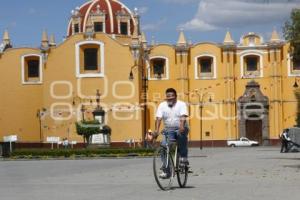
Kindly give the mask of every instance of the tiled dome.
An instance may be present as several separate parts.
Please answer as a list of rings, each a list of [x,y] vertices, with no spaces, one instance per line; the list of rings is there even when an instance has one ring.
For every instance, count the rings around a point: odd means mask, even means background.
[[[72,22],[77,21],[78,25],[78,32],[86,32],[88,27],[96,16],[100,16],[103,20],[102,22],[105,24],[103,32],[110,34],[121,34],[120,29],[120,19],[125,20],[123,19],[128,19],[128,35],[133,34],[135,21],[133,14],[124,4],[117,0],[92,0],[87,2],[81,6],[72,11],[72,15],[68,27],[68,31],[67,35],[70,36],[76,32],[72,26]]]

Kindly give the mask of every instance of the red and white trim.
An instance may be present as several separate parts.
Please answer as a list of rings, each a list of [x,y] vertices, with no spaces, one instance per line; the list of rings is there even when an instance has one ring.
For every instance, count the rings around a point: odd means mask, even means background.
[[[123,8],[130,16],[130,19],[128,23],[128,35],[132,35],[134,31],[133,29],[136,27],[137,23],[134,17],[134,15],[126,5],[121,2],[117,0],[92,0],[85,3],[81,6],[80,5],[79,12],[80,12],[82,16],[82,20],[81,21],[82,25],[79,29],[83,32],[85,32],[89,16],[93,9],[98,5],[100,5],[101,10],[105,11],[108,15],[108,19],[104,21],[106,25],[103,32],[107,33],[108,34],[119,34],[119,25],[116,18],[115,14]],[[73,34],[72,29],[72,19],[70,19],[68,26],[67,35],[70,36]]]

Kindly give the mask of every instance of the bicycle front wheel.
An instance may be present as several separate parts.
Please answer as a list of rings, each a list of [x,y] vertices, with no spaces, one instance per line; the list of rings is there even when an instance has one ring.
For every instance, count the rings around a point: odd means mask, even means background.
[[[176,168],[177,180],[180,187],[182,188],[186,186],[188,177],[188,170],[189,170],[187,165],[181,165],[179,161],[179,156],[177,156],[176,161],[176,166],[177,164]]]
[[[165,190],[167,190],[171,188],[172,186],[172,181],[175,175],[175,171],[174,164],[172,157],[167,153],[167,149],[164,147],[162,146],[158,148],[154,154],[153,161],[153,169],[155,180],[160,189]]]

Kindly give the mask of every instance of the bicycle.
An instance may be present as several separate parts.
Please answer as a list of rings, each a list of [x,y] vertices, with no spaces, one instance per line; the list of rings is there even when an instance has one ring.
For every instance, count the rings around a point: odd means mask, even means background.
[[[188,165],[179,163],[180,157],[178,151],[178,147],[177,140],[171,140],[169,139],[169,135],[164,131],[161,133],[165,136],[166,140],[166,144],[164,145],[160,145],[157,149],[154,154],[153,161],[153,171],[156,182],[160,189],[164,190],[168,190],[172,188],[172,183],[175,176],[176,174],[177,176],[177,180],[180,187],[181,188],[187,187],[186,186],[188,177],[189,169]],[[162,173],[166,173],[169,175],[165,178],[161,178],[160,175]]]

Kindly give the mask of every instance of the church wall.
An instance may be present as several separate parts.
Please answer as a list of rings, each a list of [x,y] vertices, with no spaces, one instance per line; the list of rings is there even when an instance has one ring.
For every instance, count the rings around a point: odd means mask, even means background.
[[[200,141],[200,127],[199,100],[197,95],[193,94],[194,89],[199,89],[200,94],[208,93],[204,98],[202,129],[202,140],[221,140],[234,139],[239,137],[239,128],[237,116],[237,105],[232,102],[243,95],[245,90],[246,85],[249,81],[254,80],[259,83],[261,92],[269,98],[269,139],[278,139],[278,135],[283,128],[292,126],[295,122],[295,114],[296,104],[293,85],[295,80],[287,74],[287,64],[285,55],[287,51],[287,47],[279,48],[275,50],[265,48],[256,50],[254,49],[239,49],[235,52],[228,52],[229,56],[216,45],[208,43],[201,43],[191,48],[187,58],[188,78],[189,90],[184,93],[189,93],[187,102],[190,104],[190,113],[191,117],[189,121],[191,128],[190,140],[195,141]],[[195,80],[195,57],[203,54],[212,55],[216,57],[217,73],[216,78]],[[243,73],[241,56],[252,54],[250,53],[261,55],[262,68],[259,68],[261,75],[258,77],[244,77]],[[171,83],[162,80],[158,82],[150,82],[150,94],[162,90],[161,94],[163,95],[163,88],[167,88]],[[166,54],[166,50],[159,46],[153,50],[153,54]],[[180,81],[178,80],[173,83],[174,88],[180,91]],[[149,127],[154,127],[154,117],[153,122]],[[209,97],[213,99],[209,103]],[[161,101],[157,100],[156,105]],[[153,115],[153,111],[150,111],[151,115]],[[217,113],[215,118],[213,113]]]
[[[22,84],[21,67],[21,56],[29,54],[40,54],[39,50],[27,48],[19,48],[17,49],[10,49],[1,56],[0,61],[0,92],[1,96],[0,107],[0,137],[2,141],[3,136],[10,135],[18,135],[18,140],[21,142],[40,142],[39,123],[37,115],[37,111],[42,107],[42,101],[43,85],[39,84],[32,84],[26,85]]]
[[[105,77],[89,78],[76,78],[75,65],[75,44],[84,40],[83,35],[76,35],[71,37],[63,44],[52,50],[48,59],[45,81],[44,100],[44,104],[48,109],[52,106],[58,103],[67,104],[73,111],[72,119],[62,120],[53,120],[49,115],[45,122],[47,126],[45,131],[45,135],[63,135],[77,141],[82,139],[76,133],[74,122],[81,118],[82,114],[80,110],[83,103],[86,109],[85,115],[85,119],[93,120],[92,112],[97,105],[95,99],[97,88],[101,94],[101,105],[106,111],[107,123],[112,129],[112,141],[123,141],[130,138],[137,140],[141,139],[141,118],[140,109],[133,111],[123,111],[128,110],[128,106],[132,107],[138,107],[139,100],[138,87],[138,82],[137,78],[132,82],[128,80],[130,69],[133,64],[133,60],[128,46],[121,45],[106,35],[98,33],[93,41],[100,41],[104,43],[104,71]],[[51,89],[54,83],[55,95],[60,96],[67,96],[68,92],[70,94],[68,98],[58,99],[51,95]],[[134,132],[132,132],[132,127],[135,127]],[[75,105],[72,104],[75,100]]]
[[[296,71],[291,70],[289,54],[289,44],[280,40],[276,30],[272,34],[270,42],[264,42],[262,37],[254,33],[248,33],[242,36],[238,44],[233,41],[228,30],[223,43],[215,43],[205,42],[194,44],[187,44],[183,31],[176,45],[158,44],[147,45],[146,38],[139,33],[139,17],[136,11],[131,13],[115,0],[112,12],[107,10],[111,1],[99,1],[88,2],[72,11],[67,39],[57,46],[52,44],[47,50],[49,42],[44,31],[40,49],[26,48],[7,48],[0,55],[0,142],[4,135],[15,134],[19,136],[19,143],[37,143],[41,141],[46,141],[47,136],[56,136],[83,143],[82,137],[77,135],[74,123],[81,120],[93,120],[93,112],[97,106],[95,95],[98,89],[101,95],[100,104],[106,112],[106,124],[112,128],[112,142],[119,144],[129,139],[137,141],[143,140],[145,128],[153,130],[155,125],[155,112],[160,102],[164,101],[166,89],[172,87],[176,89],[180,100],[185,101],[188,105],[190,116],[188,120],[190,127],[189,141],[193,144],[197,144],[202,139],[206,145],[224,145],[227,139],[236,139],[245,134],[245,120],[241,123],[239,99],[246,94],[246,87],[249,83],[254,81],[258,83],[263,97],[268,101],[265,106],[267,118],[264,118],[263,136],[275,141],[283,128],[294,126],[297,112],[297,104],[294,85],[296,80],[300,87],[299,78],[300,70]],[[26,84],[27,77],[22,78],[25,69],[22,64],[22,59],[27,55],[32,55],[40,59],[41,80],[35,77],[31,79],[34,83]],[[93,32],[93,24],[80,24],[80,33],[75,33],[73,29],[78,21],[84,21],[88,16],[103,13],[109,14],[106,20],[106,33]],[[84,69],[84,49],[97,47],[100,58],[95,59],[99,67],[90,75]],[[123,34],[117,34],[118,25],[116,20],[110,21],[120,14],[129,17],[131,22],[130,29],[132,35]],[[259,65],[257,70],[246,70],[246,64],[248,56],[257,58]],[[212,59],[212,71],[199,70],[199,63],[202,58],[207,60]],[[158,59],[156,65],[160,65],[165,62],[163,73],[151,66],[151,59]],[[144,94],[143,75],[145,69],[147,73],[147,94]],[[147,102],[147,118],[144,117],[143,103],[146,96]],[[10,47],[10,39],[7,32],[3,41]],[[128,80],[131,71],[134,80]],[[96,6],[97,10],[92,12],[91,6]],[[37,115],[40,110],[41,125]],[[245,96],[250,94],[257,98],[256,91]],[[200,114],[200,104],[202,109],[202,114]]]

